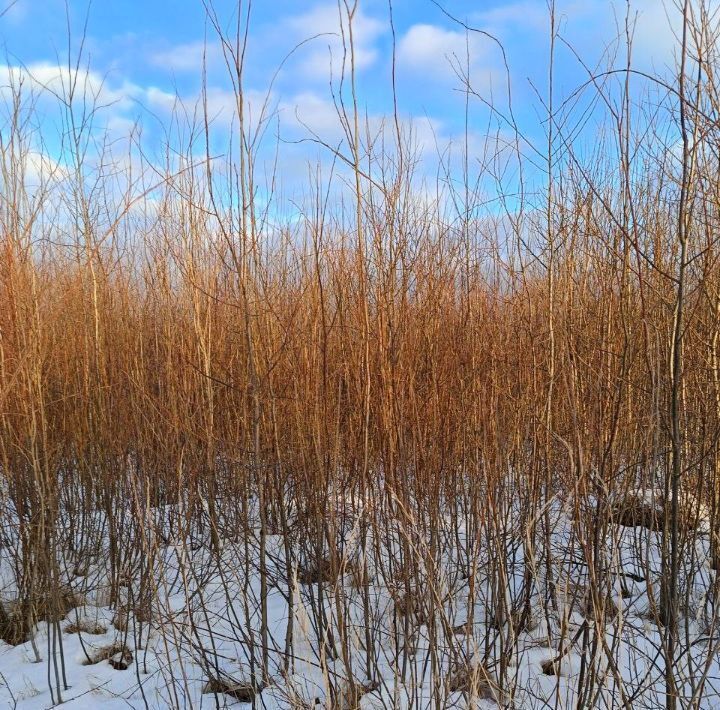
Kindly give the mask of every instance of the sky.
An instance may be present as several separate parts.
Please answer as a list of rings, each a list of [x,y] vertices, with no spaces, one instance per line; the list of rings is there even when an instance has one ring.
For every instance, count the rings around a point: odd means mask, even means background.
[[[369,120],[379,122],[392,111],[392,76],[394,48],[398,109],[404,126],[412,126],[417,148],[430,172],[436,156],[463,139],[465,120],[465,96],[454,65],[467,65],[474,96],[467,116],[469,152],[482,152],[491,120],[484,102],[491,99],[505,112],[509,85],[515,118],[530,141],[542,145],[546,124],[542,115],[548,92],[550,16],[546,0],[359,0],[354,20],[359,102]],[[97,114],[98,128],[120,137],[140,121],[147,140],[157,148],[178,96],[186,107],[194,106],[200,91],[204,54],[210,111],[221,139],[225,140],[234,101],[216,34],[207,22],[203,0],[49,0],[0,0],[7,11],[0,20],[0,46],[4,55],[0,69],[0,85],[14,72],[25,72],[37,86],[56,86],[69,53],[76,57],[84,33],[83,53],[91,84],[107,107]],[[251,105],[259,106],[267,94],[276,119],[272,129],[282,139],[279,166],[288,179],[301,179],[307,159],[323,159],[323,149],[306,139],[316,133],[334,145],[342,135],[331,97],[331,71],[336,77],[342,51],[337,0],[255,0],[251,8],[245,89]],[[641,70],[671,72],[680,17],[673,3],[660,0],[557,0],[555,11],[559,39],[556,43],[554,91],[560,101],[588,78],[586,66],[624,64],[624,56],[610,60],[628,16],[633,28],[633,63]],[[238,0],[215,0],[217,15],[228,28],[237,12]],[[496,41],[476,31],[468,32],[453,18],[493,36],[503,45],[505,60]]]

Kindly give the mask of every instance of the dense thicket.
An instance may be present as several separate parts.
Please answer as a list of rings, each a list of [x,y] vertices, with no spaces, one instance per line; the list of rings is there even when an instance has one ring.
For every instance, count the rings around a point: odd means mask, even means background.
[[[227,541],[245,550],[230,573],[243,590],[245,620],[236,619],[255,676],[271,682],[272,635],[267,628],[268,587],[312,587],[318,639],[330,636],[348,677],[374,683],[406,683],[408,645],[393,642],[396,680],[381,679],[382,623],[373,587],[380,579],[401,615],[411,597],[431,632],[431,655],[446,647],[451,668],[465,667],[475,646],[475,688],[490,683],[499,702],[521,692],[510,670],[520,635],[539,617],[560,657],[571,648],[583,657],[575,702],[584,707],[640,703],[706,707],[705,662],[715,654],[720,530],[720,374],[720,293],[715,50],[709,19],[688,2],[678,78],[663,88],[630,72],[598,78],[585,89],[609,100],[601,140],[590,150],[559,109],[549,115],[546,171],[521,182],[527,144],[496,145],[478,189],[465,174],[452,174],[432,198],[416,176],[410,140],[385,127],[382,153],[359,112],[338,110],[347,130],[340,176],[310,185],[285,225],[267,187],[257,188],[255,154],[240,100],[237,133],[244,138],[221,161],[197,159],[192,145],[173,145],[160,178],[154,164],[87,154],[91,128],[71,121],[78,101],[64,97],[63,159],[37,170],[32,100],[18,85],[8,92],[0,153],[0,472],[2,476],[2,551],[7,591],[0,607],[0,636],[13,644],[27,639],[42,618],[58,625],[67,612],[69,583],[115,607],[147,605],[157,626],[181,624],[166,608],[157,569],[169,544],[209,553],[184,575],[188,600],[195,598],[207,569],[227,570]],[[632,679],[624,675],[606,618],[623,619],[614,597],[627,589],[627,530],[648,598],[645,616],[659,628],[655,665]],[[482,619],[473,638],[457,636],[447,602],[456,591],[469,609],[482,606]],[[571,632],[563,600],[579,578],[587,613],[578,633]],[[448,664],[433,658],[428,671],[437,708],[450,693]],[[686,619],[702,620],[705,655],[693,665],[665,664],[698,646]],[[210,674],[215,664],[190,621],[186,638]],[[285,632],[284,664],[292,666],[293,615]],[[490,182],[503,199],[481,209]],[[352,571],[357,598],[335,579]],[[337,677],[328,674],[330,694],[341,708]],[[343,202],[325,200],[343,178]],[[514,193],[496,176],[511,168]],[[568,524],[558,545],[558,516]]]

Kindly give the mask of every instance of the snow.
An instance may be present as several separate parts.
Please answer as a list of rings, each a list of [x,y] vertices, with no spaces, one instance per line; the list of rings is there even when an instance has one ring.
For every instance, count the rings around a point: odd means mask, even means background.
[[[550,589],[543,560],[528,561],[534,572],[530,615],[522,631],[492,614],[503,594],[515,610],[522,597],[526,531],[513,523],[495,542],[470,534],[447,515],[439,554],[433,553],[421,525],[400,512],[395,534],[381,538],[370,533],[362,546],[357,522],[368,510],[360,508],[339,535],[345,571],[336,580],[297,571],[308,552],[299,540],[267,537],[269,662],[267,679],[260,678],[261,590],[257,527],[244,539],[221,536],[221,553],[214,555],[208,529],[181,534],[165,522],[176,513],[179,521],[185,514],[173,509],[149,509],[142,525],[145,541],[127,561],[127,581],[111,608],[108,555],[66,560],[67,584],[82,603],[57,623],[39,622],[31,640],[14,647],[0,641],[0,703],[29,710],[52,707],[61,701],[69,708],[251,707],[240,699],[250,688],[256,707],[271,708],[359,708],[576,707],[579,678],[592,666],[598,675],[593,699],[584,699],[594,707],[658,708],[664,705],[663,631],[654,613],[661,575],[659,533],[640,527],[609,525],[601,559],[612,582],[608,589],[593,589],[583,529],[558,501],[550,511],[555,604],[548,603]],[[710,568],[708,535],[701,533],[686,552],[681,585],[688,602],[675,665],[683,707],[694,699],[696,708],[720,708],[720,658],[716,650],[715,572]],[[11,546],[0,547],[0,596],[7,604],[17,593]],[[358,580],[366,563],[371,581],[365,596]],[[150,569],[153,590],[145,592],[139,572]],[[284,558],[287,541],[294,553],[290,576]],[[366,673],[368,655],[376,668],[372,680]],[[405,579],[400,572],[410,564],[415,578]],[[582,657],[582,637],[593,639]],[[372,648],[365,646],[369,618]],[[506,658],[501,684],[498,659]],[[288,620],[292,619],[292,642],[287,641]],[[98,513],[97,530],[106,530]],[[501,572],[504,587],[494,583]]]

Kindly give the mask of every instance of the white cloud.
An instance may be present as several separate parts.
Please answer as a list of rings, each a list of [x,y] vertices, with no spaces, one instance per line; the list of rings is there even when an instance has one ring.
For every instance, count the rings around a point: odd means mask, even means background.
[[[29,6],[27,0],[5,0],[5,2],[0,2],[0,14],[4,20],[11,24],[17,25],[23,23],[27,18],[29,14]]]
[[[73,70],[68,67],[46,62],[36,62],[23,67],[10,65],[0,65],[0,91],[6,93],[13,87],[18,88],[22,85],[26,90],[30,89],[41,94],[48,93],[68,101],[72,93],[73,101],[102,106],[113,106],[119,110],[125,110],[131,107],[136,99],[141,97],[143,90],[138,86],[126,80],[115,86],[111,86],[105,78],[95,71],[84,69]]]
[[[164,91],[156,87],[151,86],[143,90],[143,104],[154,111],[167,114],[171,113],[177,104],[178,100],[176,94]]]
[[[549,16],[547,2],[535,0],[520,0],[520,1],[501,5],[478,14],[476,22],[483,29],[491,33],[501,30],[509,26],[515,29],[520,27],[537,31],[547,30],[549,26]]]
[[[675,0],[630,0],[629,5],[623,0],[558,0],[556,14],[561,34],[587,61],[591,61],[615,41],[624,41],[626,15],[628,15],[633,31],[633,55],[636,65],[648,68],[654,65],[660,70],[665,66],[673,66],[674,54],[678,48],[681,30],[682,16]],[[527,6],[524,12],[518,13],[518,18],[523,15],[527,18],[537,17],[536,28],[547,36],[549,32],[549,17],[545,3],[539,0],[534,3],[520,3]],[[712,13],[720,7],[718,0],[703,0]],[[492,22],[493,13],[486,13],[487,22]],[[524,25],[532,30],[526,19]],[[690,4],[697,5],[697,0]]]
[[[208,87],[206,94],[206,100],[208,116],[214,126],[228,128],[234,122],[237,126],[238,108],[238,96],[232,91],[217,87]],[[251,134],[259,128],[261,122],[267,122],[275,108],[276,99],[273,95],[269,95],[265,92],[246,88],[242,95],[244,119],[246,130]],[[200,102],[202,98],[189,97],[183,100],[186,105],[191,102]]]
[[[488,39],[475,33],[467,33],[463,30],[447,29],[434,24],[413,24],[401,38],[398,44],[397,58],[400,66],[424,77],[448,80],[460,75],[465,75],[470,69],[470,77],[475,87],[485,85],[490,77],[494,63]]]
[[[48,181],[58,181],[68,177],[69,173],[66,169],[48,155],[38,150],[31,150],[24,154],[23,158],[24,184],[29,189],[36,189],[47,184]]]
[[[294,136],[308,131],[331,143],[340,139],[343,135],[336,109],[332,101],[311,91],[304,91],[281,101],[278,108],[280,112],[282,124]]]
[[[349,29],[346,17],[340,15],[337,4],[330,3],[314,6],[306,13],[289,18],[283,24],[284,33],[289,34],[297,43],[322,34],[313,41],[310,46],[301,50],[300,70],[307,78],[326,80],[332,63],[333,71],[337,74],[343,57],[343,32],[349,45]],[[375,43],[387,29],[387,24],[364,13],[361,8],[356,11],[352,26],[355,55],[355,65],[358,70],[367,69],[375,63],[380,55]]]
[[[557,0],[555,10],[557,27],[562,38],[575,48],[588,66],[594,66],[608,49],[619,48],[622,62],[625,16],[628,11],[633,27],[633,61],[637,68],[662,70],[667,67],[674,67],[674,56],[677,52],[682,19],[674,0],[631,0],[628,6],[624,0]],[[418,76],[451,82],[456,74],[455,67],[464,73],[469,54],[472,85],[476,89],[487,86],[493,74],[502,71],[500,50],[491,39],[476,32],[467,32],[461,27],[448,20],[442,24],[417,23],[409,27],[401,37],[398,46],[398,58],[402,67]],[[506,50],[513,77],[525,75],[537,78],[537,73],[546,71],[550,28],[550,17],[546,0],[518,0],[473,13],[468,21],[471,26],[498,38]],[[720,0],[707,0],[711,13],[720,9]],[[561,43],[556,43],[557,52],[568,54]],[[565,74],[565,67],[557,66],[559,74]],[[577,62],[570,56],[572,67],[577,69]]]
[[[620,61],[624,61],[625,24],[627,15],[631,25],[633,40],[632,54],[634,66],[649,70],[654,68],[661,72],[666,68],[674,68],[676,54],[679,49],[682,24],[682,16],[676,0],[630,0],[629,5],[623,0],[559,0],[556,10],[560,31],[564,39],[574,47],[588,64],[592,64],[608,48],[618,47],[620,52]],[[703,0],[714,19],[717,25],[717,11],[720,7],[720,0]],[[545,8],[545,25],[540,28],[547,37],[549,30],[549,19]],[[697,7],[700,0],[692,0],[691,5]],[[538,0],[537,4],[541,10],[544,4]]]
[[[289,140],[316,137],[334,147],[344,141],[345,135],[335,106],[331,100],[311,91],[304,91],[281,101],[279,105],[282,137]],[[400,128],[405,148],[409,148],[426,168],[436,166],[439,156],[446,156],[451,149],[454,156],[460,152],[463,144],[462,137],[453,135],[448,125],[438,118],[427,116],[416,116],[404,114],[399,117]],[[384,148],[375,145],[375,151],[386,150],[390,155],[395,151],[396,127],[393,119],[380,113],[363,115],[361,130],[363,142],[368,134],[374,138],[380,138]],[[481,155],[487,138],[471,132],[468,137],[470,153]],[[347,153],[347,147],[340,146],[341,152]]]
[[[682,18],[676,7],[669,3],[665,3],[660,0],[641,0],[632,6],[637,15],[633,43],[634,52],[641,62],[657,64],[659,69],[666,64],[672,64],[674,52],[679,46],[679,40]]]
[[[448,62],[459,54],[465,54],[466,40],[462,33],[428,24],[415,24],[409,28],[405,35],[401,38],[398,48],[398,61],[411,66],[416,70],[446,73]]]
[[[118,114],[114,114],[109,117],[106,124],[107,131],[112,138],[125,138],[129,137],[136,127],[137,123],[135,120]]]
[[[53,97],[64,101],[69,99],[72,90],[74,104],[104,109],[103,115],[106,123],[112,123],[117,128],[124,122],[129,126],[133,124],[136,117],[146,108],[162,113],[171,113],[177,102],[177,95],[153,86],[142,86],[125,79],[116,83],[97,72],[81,68],[77,70],[46,62],[36,62],[23,67],[12,65],[0,65],[0,96],[8,97],[12,91],[22,90],[26,92],[31,91],[38,97]]]
[[[207,65],[213,64],[219,58],[219,49],[216,43],[207,43],[203,41],[196,41],[172,46],[153,52],[150,56],[150,63],[169,72],[199,72],[203,66],[203,57]]]

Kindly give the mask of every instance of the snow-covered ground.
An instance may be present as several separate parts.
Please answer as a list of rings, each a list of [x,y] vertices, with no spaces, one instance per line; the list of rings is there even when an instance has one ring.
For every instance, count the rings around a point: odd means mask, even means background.
[[[448,515],[443,528],[430,535],[406,513],[382,535],[377,527],[359,525],[366,511],[356,511],[338,533],[337,566],[307,563],[307,547],[296,536],[269,535],[266,542],[266,589],[264,605],[257,527],[240,540],[220,536],[220,552],[214,555],[208,528],[182,536],[164,523],[178,510],[148,510],[148,519],[128,528],[142,539],[124,565],[122,584],[111,606],[108,555],[86,558],[81,551],[69,556],[65,567],[67,596],[74,599],[62,620],[39,622],[30,640],[15,646],[0,641],[0,701],[10,707],[46,709],[62,701],[69,708],[255,707],[272,708],[542,708],[605,707],[664,708],[663,632],[656,613],[660,576],[659,534],[644,527],[609,524],[597,569],[609,581],[605,589],[594,586],[582,524],[573,521],[569,506],[557,502],[550,509],[552,566],[531,546],[527,528],[513,522],[517,511],[507,511],[504,532],[494,537],[486,529],[469,532]],[[720,708],[720,658],[717,647],[715,572],[711,569],[706,531],[687,548],[680,582],[684,609],[675,666],[681,707]],[[8,610],[17,592],[12,549],[6,545],[2,552],[2,598]],[[263,607],[267,621],[267,674],[262,677]],[[579,699],[578,688],[590,687],[592,693]],[[529,614],[521,613],[528,588]]]

